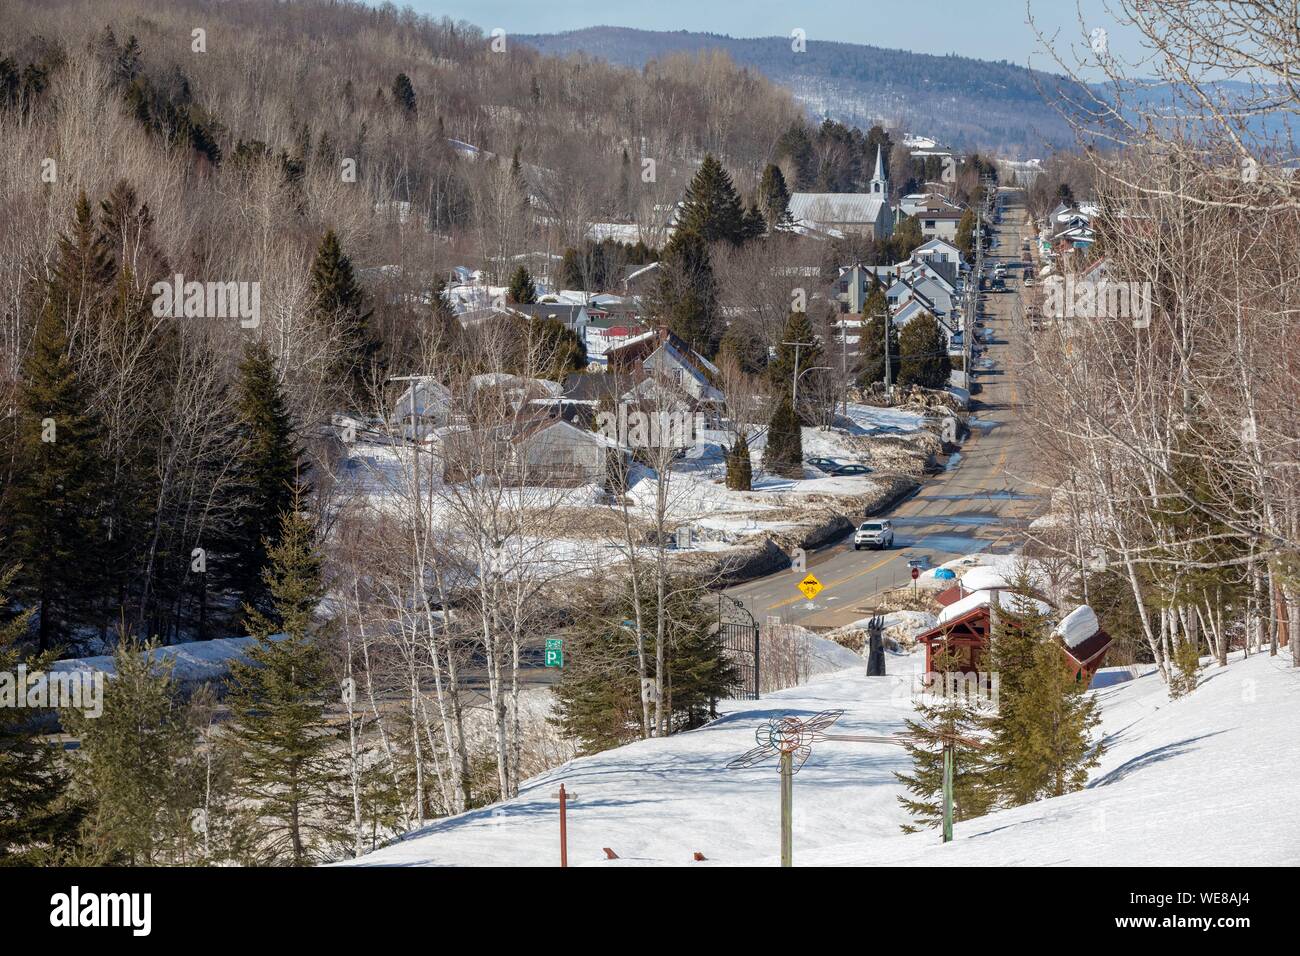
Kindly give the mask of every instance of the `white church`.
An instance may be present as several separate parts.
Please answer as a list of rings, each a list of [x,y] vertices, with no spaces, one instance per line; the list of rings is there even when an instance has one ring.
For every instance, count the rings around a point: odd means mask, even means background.
[[[851,233],[869,234],[879,239],[890,237],[896,216],[889,202],[890,186],[884,171],[882,149],[878,146],[873,177],[867,193],[828,193],[796,192],[791,195],[788,207],[796,229],[800,232],[833,236]]]

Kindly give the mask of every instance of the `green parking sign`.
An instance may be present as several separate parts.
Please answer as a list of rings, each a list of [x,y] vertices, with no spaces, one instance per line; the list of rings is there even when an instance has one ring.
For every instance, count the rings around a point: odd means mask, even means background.
[[[563,639],[550,638],[545,640],[545,667],[563,667]]]

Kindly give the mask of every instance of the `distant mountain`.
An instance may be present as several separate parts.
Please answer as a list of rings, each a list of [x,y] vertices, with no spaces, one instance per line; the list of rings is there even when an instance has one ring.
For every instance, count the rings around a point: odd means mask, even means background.
[[[815,118],[828,117],[865,129],[876,122],[926,135],[959,148],[995,148],[1009,158],[1041,157],[1050,148],[1074,142],[1069,125],[1043,95],[1071,83],[1065,78],[1010,64],[956,56],[917,53],[828,40],[808,39],[805,52],[793,52],[790,37],[744,38],[688,31],[666,32],[602,26],[564,33],[526,36],[517,38],[544,53],[562,55],[579,52],[617,64],[637,67],[671,53],[721,49],[738,63],[754,69],[791,90]]]

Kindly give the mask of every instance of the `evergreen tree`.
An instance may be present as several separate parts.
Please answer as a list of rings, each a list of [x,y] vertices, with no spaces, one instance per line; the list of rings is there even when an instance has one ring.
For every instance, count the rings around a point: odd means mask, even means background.
[[[956,738],[978,738],[986,722],[980,703],[959,692],[946,694],[936,701],[918,700],[915,706],[917,717],[906,721],[907,732],[915,737],[905,745],[913,764],[912,772],[894,774],[912,796],[899,796],[899,801],[912,817],[914,822],[902,826],[905,833],[943,826],[943,749],[945,740]],[[983,815],[992,809],[994,797],[987,778],[988,762],[981,748],[957,742],[954,751],[953,782],[953,820],[960,821]],[[941,654],[934,666],[940,676],[957,670],[951,655]]]
[[[236,431],[238,452],[231,489],[236,514],[229,537],[220,550],[228,552],[218,566],[218,577],[246,604],[266,613],[270,596],[265,583],[265,572],[269,562],[269,549],[276,545],[284,517],[291,509],[295,494],[302,492],[299,474],[300,451],[278,377],[275,359],[262,342],[247,344],[239,370]]]
[[[904,216],[896,226],[889,240],[889,261],[900,262],[907,259],[918,246],[922,245],[925,240],[919,222],[915,216]]]
[[[717,290],[706,242],[699,234],[692,232],[678,232],[667,248],[661,270],[661,278],[655,294],[654,309],[669,329],[706,357],[712,358],[716,353],[722,332],[717,314]]]
[[[583,371],[588,365],[585,344],[579,334],[556,319],[545,318],[528,321],[527,334],[531,337],[533,355],[530,369],[521,369],[539,377],[562,383],[571,373]]]
[[[863,308],[863,322],[861,341],[861,364],[858,379],[859,385],[864,386],[885,382],[886,370],[886,335],[888,339],[890,384],[897,384],[900,367],[899,336],[898,327],[892,321],[884,291],[880,286],[876,286],[868,296]]]
[[[737,437],[733,445],[725,449],[726,481],[726,487],[731,490],[752,491],[752,463],[748,441],[745,435],[742,431]]]
[[[417,113],[416,96],[412,83],[406,73],[399,73],[396,77],[392,86],[392,94],[394,102],[400,107],[407,116],[413,118]]]
[[[803,455],[800,423],[795,413],[789,395],[782,395],[775,408],[769,423],[767,441],[764,456],[764,466],[770,472],[790,478],[803,478]]]
[[[146,620],[167,626],[188,566],[189,547],[172,537],[159,457],[166,454],[174,431],[170,425],[178,373],[180,344],[177,324],[167,321],[160,323],[152,314],[152,284],[169,273],[165,258],[152,239],[153,217],[128,183],[120,180],[101,203],[100,232],[116,273],[109,298],[93,330],[98,345],[82,363],[95,383],[103,406],[114,413],[103,422],[100,441],[101,456],[111,465],[104,478],[102,517],[107,602],[120,609],[123,619]],[[135,619],[130,612],[131,600],[138,595],[148,600]]]
[[[534,281],[527,269],[522,265],[516,268],[509,281],[506,294],[507,302],[514,304],[532,304],[537,302],[537,293]]]
[[[87,809],[82,828],[82,845],[86,861],[92,865],[152,865],[189,863],[199,853],[193,821],[194,812],[204,804],[205,765],[199,754],[199,728],[210,705],[206,694],[195,695],[186,703],[173,676],[174,659],[159,656],[157,642],[141,643],[128,638],[120,642],[114,653],[114,678],[107,685],[101,714],[92,717],[76,711],[65,712],[64,725],[80,741],[73,777],[77,794]]]
[[[768,164],[765,168],[760,181],[758,192],[758,204],[769,231],[774,232],[791,230],[793,224],[789,208],[790,194],[784,177],[779,167],[774,164]]]
[[[248,660],[232,664],[228,700],[234,724],[229,734],[237,755],[237,793],[254,804],[247,814],[254,863],[304,866],[327,858],[347,841],[341,823],[347,816],[338,787],[342,778],[336,736],[326,716],[326,705],[334,696],[323,642],[327,630],[313,620],[324,592],[320,558],[315,549],[315,531],[295,503],[284,515],[276,543],[267,542],[272,563],[263,576],[274,606],[270,615],[246,606],[247,628],[257,643],[248,650]]]
[[[555,691],[557,704],[554,723],[590,753],[622,745],[642,737],[641,704],[634,631],[625,623],[635,619],[635,604],[630,582],[616,595],[599,593],[582,595],[579,623],[566,634],[566,663]],[[665,608],[669,626],[665,651],[664,705],[668,712],[670,733],[697,727],[708,719],[717,700],[730,696],[738,680],[738,672],[716,635],[716,612],[706,593],[683,578],[667,581]],[[649,574],[641,583],[641,619],[651,625],[657,618],[656,589]]]
[[[800,121],[793,124],[779,139],[776,147],[778,156],[787,158],[793,169],[794,184],[795,190],[808,190],[814,185],[816,178],[816,158],[812,143],[804,123]]]
[[[825,365],[822,347],[815,332],[812,322],[805,312],[791,312],[787,319],[780,342],[776,345],[775,355],[768,367],[770,379],[774,388],[793,393],[795,374],[799,375],[800,392],[804,391],[812,375],[802,375],[807,369]]]
[[[68,322],[81,309],[98,301],[111,267],[100,239],[95,236],[89,205],[83,192],[78,202],[73,232],[60,240],[53,273],[23,371],[17,432],[17,463],[11,513],[5,517],[12,536],[12,555],[21,565],[17,591],[25,603],[35,608],[39,649],[45,651],[70,638],[76,625],[92,622],[105,579],[105,535],[100,519],[109,471],[100,450],[100,425],[91,408],[91,389],[69,355]]]
[[[311,294],[317,316],[327,327],[335,323],[342,329],[343,347],[338,370],[349,382],[352,400],[364,408],[369,375],[375,372],[378,361],[379,345],[370,327],[371,311],[365,308],[363,291],[355,278],[351,262],[343,252],[338,238],[334,230],[327,230],[317,251],[310,273]]]
[[[1009,726],[1000,738],[1004,744],[1013,734],[1017,743],[1013,751],[999,750],[999,755],[1011,757],[1002,767],[1009,772],[1010,792],[1014,798],[1038,799],[1059,796],[1081,789],[1087,781],[1088,770],[1097,765],[1103,747],[1092,742],[1093,731],[1100,722],[1094,699],[1081,688],[1063,659],[1063,651],[1054,638],[1040,641],[1034,649],[1033,665],[1027,676],[1026,685],[1008,717]]]
[[[561,265],[561,288],[568,289],[590,291],[587,287],[588,284],[583,269],[582,254],[575,247],[567,247],[563,253]]]
[[[922,313],[912,318],[903,328],[899,336],[899,346],[900,358],[897,381],[900,386],[918,386],[930,389],[942,389],[947,387],[952,366],[948,353],[947,342],[936,318],[928,313]]]
[[[719,241],[740,245],[745,239],[744,215],[739,195],[735,189],[730,176],[712,154],[707,154],[687,188],[674,237],[669,244],[669,249],[683,233],[701,237],[706,244]]]
[[[424,332],[424,339],[428,344],[429,352],[442,367],[453,367],[459,359],[464,341],[463,329],[447,298],[447,285],[445,279],[439,277],[430,293],[430,313],[428,325]]]
[[[1091,733],[1098,721],[1094,700],[1074,681],[1058,641],[1051,636],[1047,615],[1028,599],[1029,585],[1027,575],[1022,574],[995,613],[989,651],[982,666],[999,675],[999,696],[997,713],[989,719],[988,776],[1000,805],[1013,806],[1079,789],[1102,751],[1100,745],[1091,743]]]
[[[768,226],[762,211],[756,202],[751,202],[745,209],[742,215],[741,234],[741,243],[754,239],[762,237],[768,232]]]
[[[722,336],[719,348],[719,364],[733,359],[745,374],[754,374],[764,370],[768,364],[768,347],[762,336],[753,328],[745,323],[732,322]]]
[[[976,225],[976,215],[973,209],[967,208],[963,213],[959,222],[955,238],[955,244],[965,258],[973,260],[975,253],[974,236]]]
[[[0,574],[0,610],[5,612],[0,621],[0,676],[0,720],[0,865],[55,865],[65,859],[74,848],[80,810],[70,801],[67,791],[68,778],[59,758],[59,750],[44,741],[45,733],[37,720],[41,715],[3,700],[6,693],[18,693],[19,686],[3,687],[5,676],[11,679],[22,662],[30,673],[46,670],[56,656],[51,652],[24,660],[17,647],[30,622],[31,611],[11,615],[6,599],[15,578],[15,569]]]
[[[1183,696],[1195,689],[1199,683],[1200,659],[1199,642],[1181,637],[1177,641],[1173,652],[1172,669],[1169,682],[1169,692],[1172,699]]]

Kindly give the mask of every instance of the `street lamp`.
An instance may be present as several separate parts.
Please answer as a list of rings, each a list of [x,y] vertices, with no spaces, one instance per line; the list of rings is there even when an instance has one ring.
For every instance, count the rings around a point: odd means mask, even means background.
[[[830,366],[815,366],[807,368],[795,375],[792,388],[792,405],[797,407],[797,388],[799,379],[810,372],[821,370],[834,371]]]

